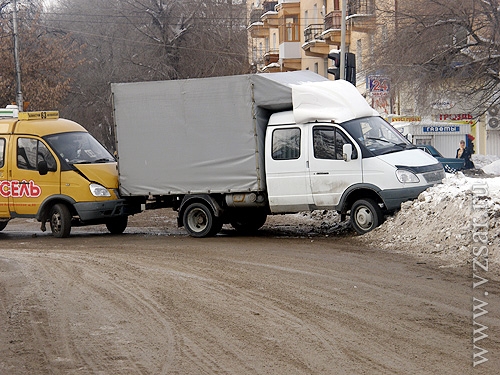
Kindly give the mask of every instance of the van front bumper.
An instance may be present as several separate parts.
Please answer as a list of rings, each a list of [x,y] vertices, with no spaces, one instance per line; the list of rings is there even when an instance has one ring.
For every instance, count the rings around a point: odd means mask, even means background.
[[[406,201],[415,199],[424,191],[428,188],[434,186],[432,183],[428,185],[420,186],[409,188],[390,189],[384,190],[379,191],[379,194],[383,200],[387,210],[390,211],[401,208],[401,203]]]
[[[97,221],[125,215],[125,199],[119,199],[117,200],[113,200],[98,202],[83,202],[75,203],[74,206],[81,221],[85,222],[88,221]]]

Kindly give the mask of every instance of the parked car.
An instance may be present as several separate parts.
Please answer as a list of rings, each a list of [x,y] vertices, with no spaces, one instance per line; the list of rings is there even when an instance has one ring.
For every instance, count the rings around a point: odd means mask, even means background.
[[[457,158],[447,158],[443,157],[441,153],[437,149],[430,145],[417,145],[418,148],[426,152],[431,155],[435,158],[442,163],[444,168],[447,173],[453,173],[460,170],[464,169],[465,160]]]

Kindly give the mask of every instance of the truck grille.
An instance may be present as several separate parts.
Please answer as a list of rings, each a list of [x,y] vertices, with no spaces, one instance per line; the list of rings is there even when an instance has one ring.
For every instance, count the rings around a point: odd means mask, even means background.
[[[443,169],[438,170],[425,173],[423,173],[423,177],[424,177],[427,183],[438,183],[442,181],[445,177],[445,173]]]

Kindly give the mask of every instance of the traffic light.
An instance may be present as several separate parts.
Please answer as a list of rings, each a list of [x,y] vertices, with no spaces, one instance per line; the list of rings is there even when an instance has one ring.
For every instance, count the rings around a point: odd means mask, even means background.
[[[344,79],[349,82],[356,86],[356,67],[355,54],[351,53],[346,53],[345,58]],[[333,66],[327,68],[328,73],[334,75],[335,79],[340,79],[340,56],[341,56],[339,52],[330,52],[327,57],[332,60]]]
[[[327,57],[333,61],[333,66],[327,68],[328,73],[334,75],[335,79],[336,80],[340,79],[340,53],[336,52],[330,52]]]
[[[344,75],[345,80],[351,83],[355,86],[356,86],[356,63],[355,54],[351,53],[346,53],[345,66],[345,77]]]

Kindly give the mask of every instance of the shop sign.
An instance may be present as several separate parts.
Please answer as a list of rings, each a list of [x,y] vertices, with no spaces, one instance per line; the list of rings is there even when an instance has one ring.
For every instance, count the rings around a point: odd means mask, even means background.
[[[447,133],[460,132],[460,126],[423,126],[423,131],[424,133],[433,132],[442,132]]]

